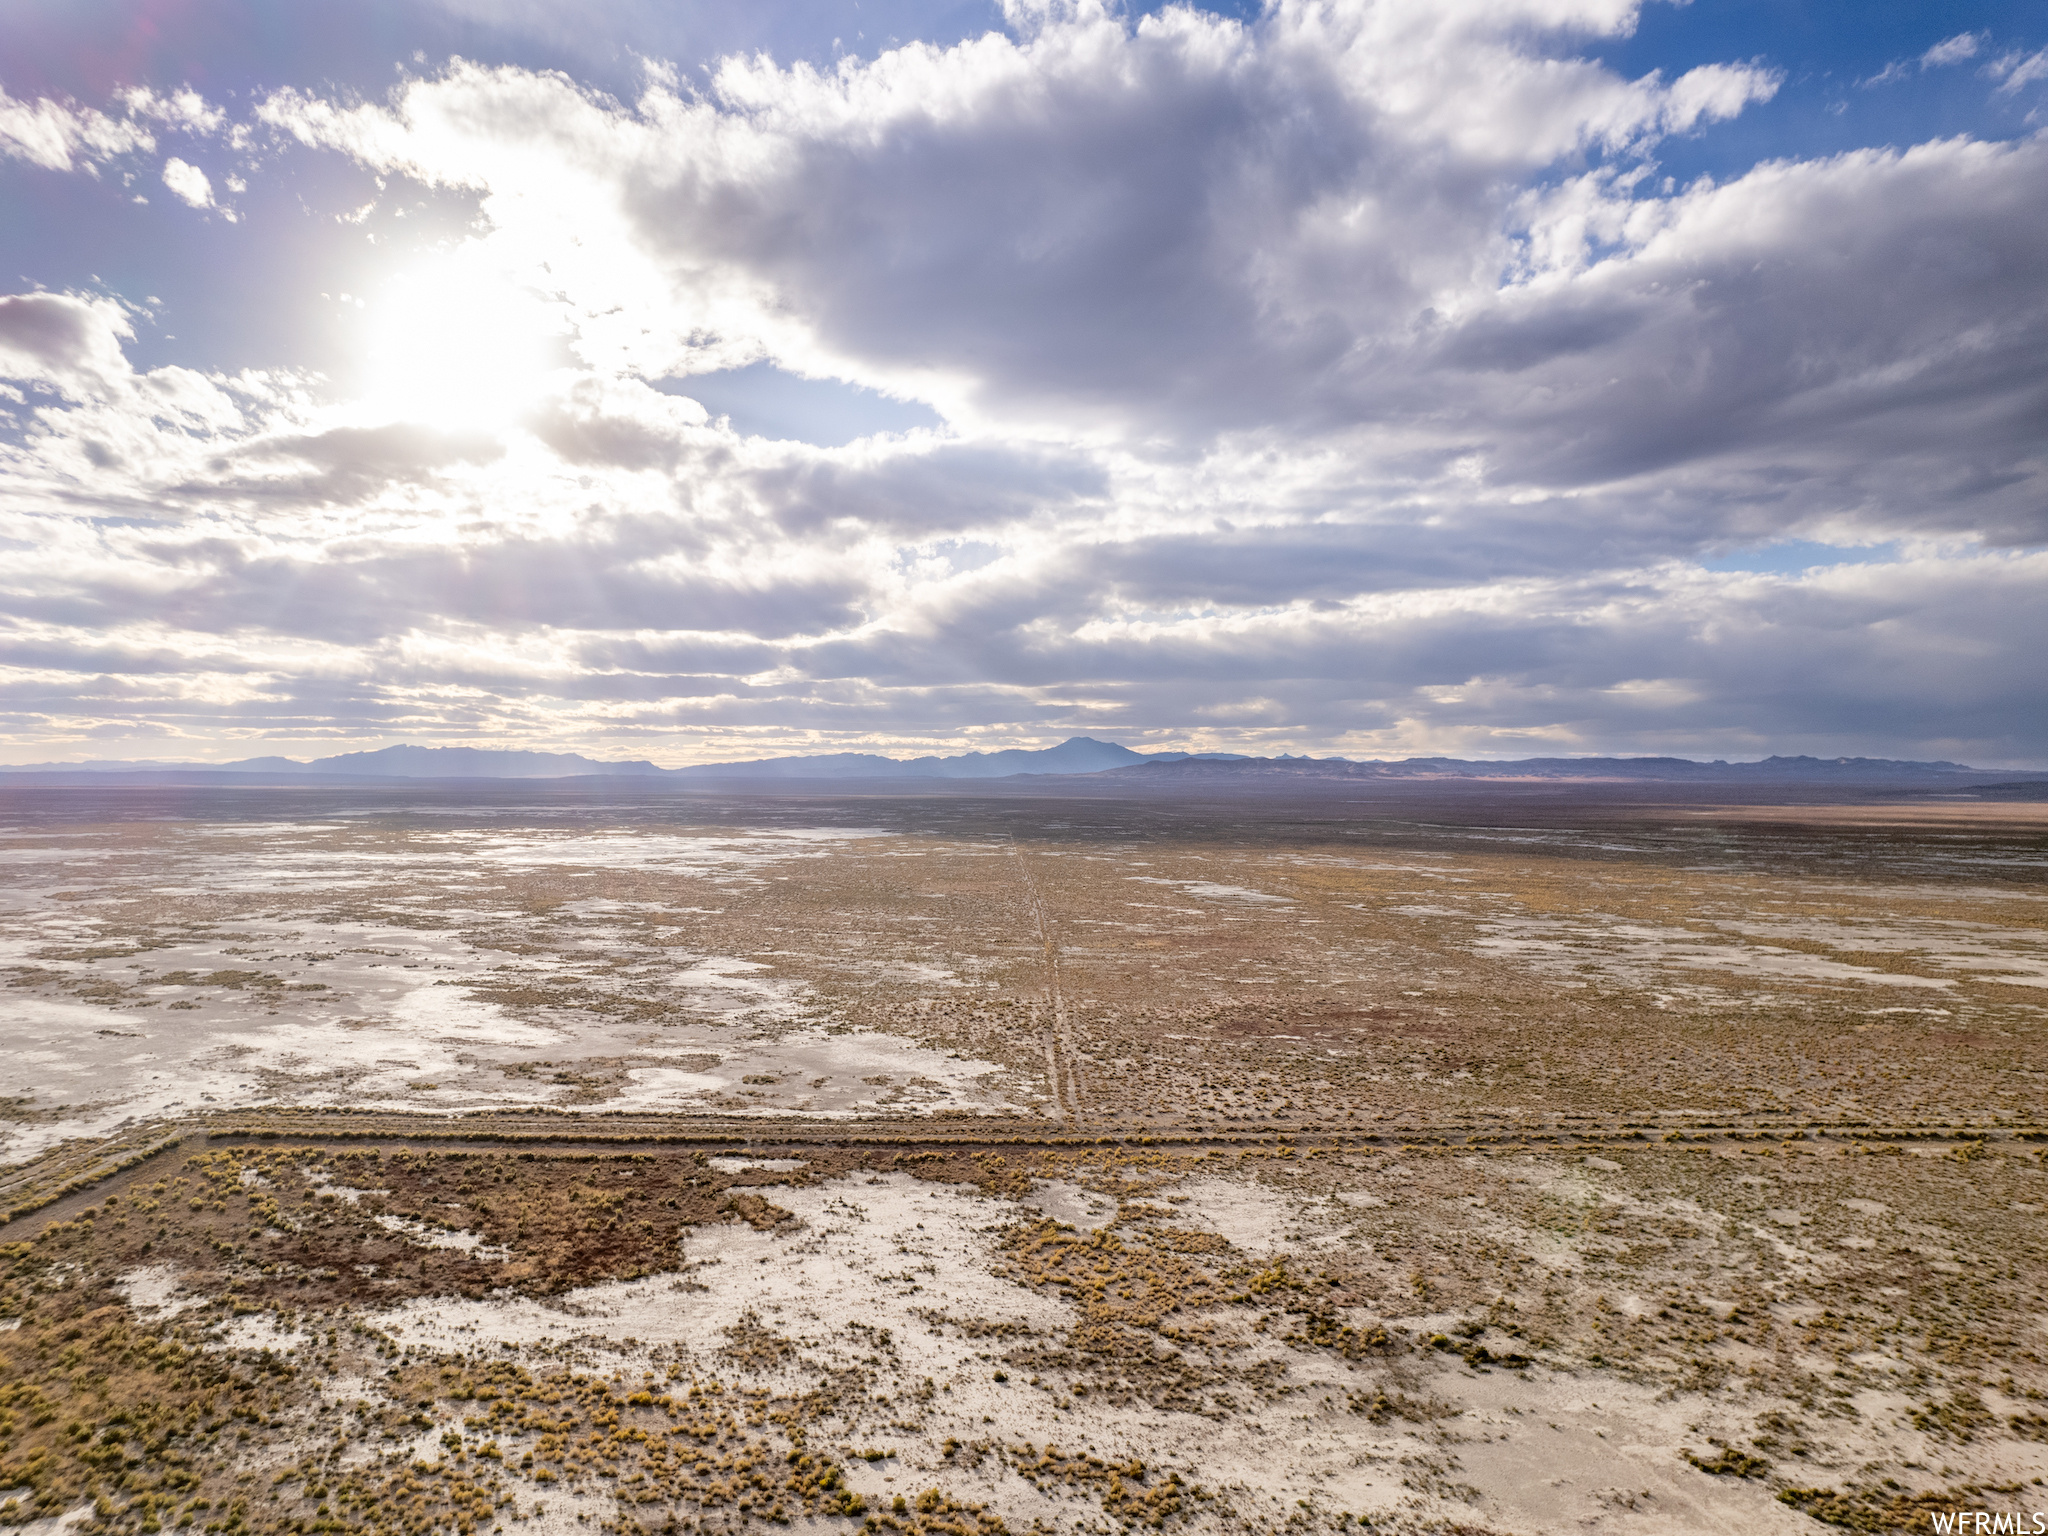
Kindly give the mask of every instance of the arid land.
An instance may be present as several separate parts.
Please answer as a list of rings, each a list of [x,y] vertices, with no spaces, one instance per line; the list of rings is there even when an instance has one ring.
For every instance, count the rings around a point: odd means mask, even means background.
[[[2037,803],[1661,804],[1655,794],[1478,786],[1267,798],[1097,798],[1074,788],[853,796],[656,794],[531,786],[362,790],[5,790],[0,806],[0,1031],[9,1064],[0,1152],[0,1521],[74,1531],[1068,1530],[1596,1532],[1921,1530],[1945,1510],[2048,1510],[2048,831]]]

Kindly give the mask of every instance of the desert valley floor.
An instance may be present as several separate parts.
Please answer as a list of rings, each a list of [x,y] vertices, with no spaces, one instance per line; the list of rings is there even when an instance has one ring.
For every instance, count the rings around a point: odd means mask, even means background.
[[[594,1532],[598,1530],[1723,1532],[1930,1531],[1945,1512],[2048,1508],[2048,821],[2039,802],[1752,806],[1507,787],[1284,799],[1024,793],[726,796],[507,785],[496,789],[5,790],[0,838],[0,1521],[35,1530]]]

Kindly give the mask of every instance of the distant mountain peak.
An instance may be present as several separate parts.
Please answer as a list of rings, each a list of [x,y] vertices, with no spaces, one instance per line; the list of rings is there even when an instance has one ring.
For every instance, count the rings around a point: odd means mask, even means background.
[[[881,778],[885,777],[994,778],[1024,773],[1085,774],[1144,763],[1152,758],[1119,744],[1075,735],[1050,748],[973,751],[948,756],[930,755],[901,759],[869,753],[842,753],[771,758],[694,766],[669,771],[672,776],[693,779],[760,777],[783,778]]]

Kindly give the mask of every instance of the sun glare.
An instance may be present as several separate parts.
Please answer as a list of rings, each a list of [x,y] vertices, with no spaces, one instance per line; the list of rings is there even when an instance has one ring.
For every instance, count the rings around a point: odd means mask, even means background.
[[[444,426],[493,427],[509,425],[544,390],[557,330],[542,298],[496,272],[456,258],[396,274],[369,308],[366,402],[381,415]]]

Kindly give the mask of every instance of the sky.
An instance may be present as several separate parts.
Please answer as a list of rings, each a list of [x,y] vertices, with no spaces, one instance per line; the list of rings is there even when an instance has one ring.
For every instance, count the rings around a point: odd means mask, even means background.
[[[12,0],[0,34],[0,762],[317,756],[398,742],[571,750],[675,764],[800,752],[989,750],[1091,735],[1138,746],[1363,757],[1815,753],[2048,766],[2048,6],[1782,0],[1281,0],[1200,7],[1073,0],[411,0]]]

